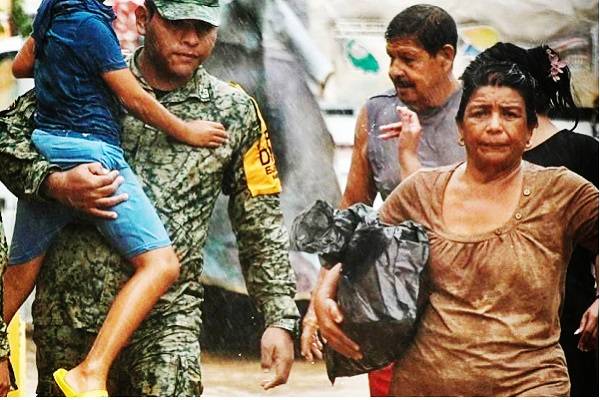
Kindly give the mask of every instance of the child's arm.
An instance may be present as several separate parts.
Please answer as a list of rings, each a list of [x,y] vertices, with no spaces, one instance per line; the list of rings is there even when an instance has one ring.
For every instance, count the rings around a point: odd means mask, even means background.
[[[33,78],[35,57],[35,40],[30,36],[26,41],[21,49],[16,56],[12,65],[12,72],[15,78]]]
[[[100,74],[105,82],[122,103],[126,109],[139,119],[165,132],[174,138],[193,146],[202,147],[218,147],[227,142],[228,135],[221,123],[199,120],[186,122],[170,113],[167,109],[148,93],[143,90],[129,69],[119,69]]]

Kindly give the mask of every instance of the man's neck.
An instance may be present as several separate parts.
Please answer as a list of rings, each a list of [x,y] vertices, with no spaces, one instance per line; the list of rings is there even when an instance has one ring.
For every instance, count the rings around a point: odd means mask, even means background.
[[[418,114],[425,113],[431,110],[439,108],[447,103],[451,96],[459,89],[460,85],[458,81],[452,76],[439,83],[435,88],[426,100],[424,104],[417,110],[415,110]]]
[[[142,48],[137,61],[139,69],[145,81],[154,89],[167,92],[183,87],[192,77],[186,77],[184,78],[166,73],[154,63],[146,50]]]

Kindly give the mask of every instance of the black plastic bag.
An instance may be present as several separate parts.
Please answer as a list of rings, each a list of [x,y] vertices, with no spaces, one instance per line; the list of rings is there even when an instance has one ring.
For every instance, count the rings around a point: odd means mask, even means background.
[[[345,210],[334,210],[327,202],[317,201],[313,206],[296,217],[291,230],[290,239],[292,249],[319,254],[331,267],[340,261],[343,265],[341,279],[338,285],[337,300],[344,317],[341,329],[360,346],[364,358],[360,360],[354,360],[344,357],[326,345],[325,350],[326,365],[329,378],[332,384],[337,376],[351,376],[379,369],[398,359],[413,338],[421,302],[423,272],[429,256],[428,238],[422,226],[411,221],[406,221],[396,227],[380,223],[375,210],[363,204],[357,204]]]

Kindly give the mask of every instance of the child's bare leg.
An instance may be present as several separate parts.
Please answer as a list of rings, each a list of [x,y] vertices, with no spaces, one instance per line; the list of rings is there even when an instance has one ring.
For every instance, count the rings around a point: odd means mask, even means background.
[[[179,276],[179,261],[172,247],[166,247],[146,252],[135,257],[130,260],[135,270],[133,275],[118,293],[100,330],[86,358],[77,366],[69,371],[66,377],[67,383],[71,385],[76,392],[81,392],[106,388],[106,383],[110,367],[117,356],[161,296]]]
[[[8,324],[32,291],[35,285],[36,279],[42,264],[45,255],[40,255],[25,263],[8,266],[3,278],[3,319]]]

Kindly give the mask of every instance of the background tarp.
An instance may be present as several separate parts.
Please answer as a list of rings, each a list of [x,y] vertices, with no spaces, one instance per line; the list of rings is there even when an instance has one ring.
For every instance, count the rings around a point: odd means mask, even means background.
[[[512,42],[527,47],[547,43],[559,51],[572,67],[575,92],[581,106],[597,108],[593,105],[598,95],[598,0],[479,0],[474,1],[444,0],[413,1],[401,0],[330,0],[325,2],[309,1],[310,6],[308,14],[310,32],[324,53],[332,56],[335,68],[335,73],[328,84],[322,101],[329,105],[344,105],[349,108],[356,108],[368,97],[389,87],[387,76],[388,57],[385,52],[383,33],[389,21],[404,8],[419,3],[427,3],[440,6],[451,14],[460,28],[481,25],[488,25],[497,31],[499,40]],[[352,47],[371,53],[379,63],[379,72],[365,71],[353,65],[348,49],[350,41],[354,41]],[[456,76],[460,74],[469,61],[468,55],[460,52],[466,49],[461,41],[455,67]]]
[[[294,217],[307,206],[320,198],[336,204],[340,201],[340,191],[333,166],[334,143],[322,117],[319,106],[308,85],[310,65],[296,52],[282,13],[290,11],[288,4],[295,6],[294,15],[305,15],[305,2],[295,1],[284,2],[277,0],[234,0],[225,2],[223,20],[213,55],[204,64],[208,71],[222,79],[235,81],[257,100],[269,129],[283,188],[281,200],[285,223],[289,227]],[[237,249],[226,211],[227,198],[220,196],[212,217],[208,240],[205,251],[203,282],[238,293],[247,293],[237,256]],[[290,252],[290,259],[297,278],[298,298],[307,299],[316,279],[319,267],[317,256],[296,252]],[[324,58],[319,53],[312,58]]]

